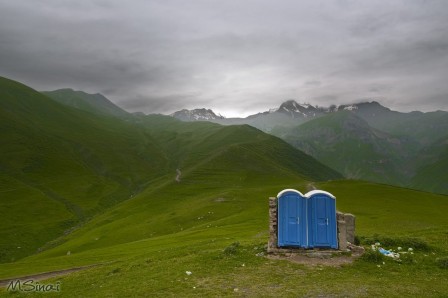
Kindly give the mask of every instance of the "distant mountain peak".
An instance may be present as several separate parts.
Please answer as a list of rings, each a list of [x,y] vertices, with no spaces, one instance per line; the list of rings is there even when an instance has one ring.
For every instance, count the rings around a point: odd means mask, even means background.
[[[283,102],[277,110],[277,112],[283,113],[289,115],[293,118],[305,117],[312,117],[316,116],[316,112],[318,112],[317,108],[307,103],[301,103],[303,104],[298,103],[294,100],[288,100],[284,102]]]
[[[122,118],[124,117],[128,117],[128,113],[112,102],[103,95],[99,93],[94,94],[90,94],[83,91],[77,91],[70,88],[65,88],[52,91],[42,91],[41,93],[47,96],[56,101],[65,105],[92,113],[118,117]]]
[[[183,109],[173,113],[169,115],[173,117],[183,121],[205,121],[221,119],[225,119],[225,117],[219,114],[214,113],[211,109],[201,108],[197,109],[190,110],[186,109]]]

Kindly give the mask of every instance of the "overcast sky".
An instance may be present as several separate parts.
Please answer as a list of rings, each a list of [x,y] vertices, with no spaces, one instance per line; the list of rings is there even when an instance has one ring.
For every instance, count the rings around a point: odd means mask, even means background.
[[[159,0],[85,0],[81,1],[57,0],[0,0],[0,75],[20,81],[38,90],[53,90],[67,87],[92,93],[101,93],[126,110],[150,113],[170,113],[183,108],[209,107],[226,116],[246,115],[277,106],[289,98],[321,106],[373,100],[398,111],[448,109],[448,1],[398,0],[352,1],[284,0]]]

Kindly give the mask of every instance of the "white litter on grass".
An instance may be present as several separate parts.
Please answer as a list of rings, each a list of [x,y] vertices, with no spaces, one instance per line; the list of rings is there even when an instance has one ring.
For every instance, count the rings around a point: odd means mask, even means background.
[[[380,253],[388,257],[390,257],[395,259],[399,259],[400,257],[399,253],[392,252],[394,251],[392,250],[386,250],[380,247],[379,246],[378,250]]]
[[[414,254],[413,249],[414,248],[408,248],[408,250],[406,251],[402,251],[403,248],[401,247],[397,247],[397,251],[399,252],[395,252],[393,249],[387,250],[381,247],[381,245],[379,242],[375,242],[377,243],[371,245],[371,249],[374,251],[378,251],[379,252],[385,256],[390,257],[398,261],[400,261],[400,254],[406,254],[408,253],[412,255]]]
[[[193,273],[191,271],[187,271],[185,272],[187,275],[191,275]]]

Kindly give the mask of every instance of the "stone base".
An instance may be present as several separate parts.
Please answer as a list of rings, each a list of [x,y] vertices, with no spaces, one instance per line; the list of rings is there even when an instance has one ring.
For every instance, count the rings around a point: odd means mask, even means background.
[[[362,255],[365,251],[363,247],[357,246],[349,243],[346,250],[328,249],[323,249],[316,248],[312,249],[296,248],[277,248],[279,247],[268,249],[268,254],[275,255],[302,255],[311,258],[316,258],[325,259],[349,253],[354,256],[358,256]]]
[[[350,251],[354,252],[355,250],[358,252],[362,249],[361,255],[363,252],[363,248],[353,245],[355,236],[355,216],[351,214],[338,212],[336,214],[337,225],[338,249],[321,249],[317,248],[313,249],[295,248],[281,248],[277,246],[278,240],[277,236],[278,232],[277,215],[277,197],[269,197],[269,238],[267,252],[271,254],[293,253],[306,254],[314,254],[312,252],[320,252],[326,251],[332,254]]]

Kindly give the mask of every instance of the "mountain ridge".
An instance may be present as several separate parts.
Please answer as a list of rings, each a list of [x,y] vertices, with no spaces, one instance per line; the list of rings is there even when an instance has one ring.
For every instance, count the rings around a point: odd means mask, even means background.
[[[97,114],[106,115],[111,115],[116,117],[125,118],[129,117],[129,113],[118,106],[112,102],[103,95],[99,93],[91,94],[87,93],[83,91],[76,91],[70,88],[65,88],[52,91],[41,91],[41,93],[51,98],[56,101],[68,106],[93,113]]]
[[[306,181],[321,181],[343,178],[340,174],[276,137],[249,126],[224,126],[207,122],[183,122],[169,116],[157,115],[136,115],[125,119],[105,113],[95,113],[61,103],[20,83],[0,77],[0,140],[0,192],[2,196],[0,212],[0,223],[3,228],[0,232],[0,262],[10,262],[64,242],[64,235],[71,233],[97,215],[136,196],[148,188],[169,185],[184,187],[207,182],[211,189],[222,187],[223,181],[228,180],[228,187],[251,177],[292,177]],[[178,168],[183,172],[179,182],[175,179]],[[23,206],[35,206],[30,209]]]
[[[169,115],[180,120],[185,121],[207,121],[221,119],[225,119],[225,117],[219,114],[215,114],[211,109],[201,108],[199,109],[192,109],[194,110],[183,109],[179,111],[173,113]]]
[[[418,189],[448,194],[448,189],[444,182],[434,178],[431,183],[423,183],[425,174],[431,176],[431,167],[427,167],[423,170],[426,163],[434,162],[434,158],[428,159],[419,157],[433,144],[442,152],[444,144],[436,142],[447,135],[448,127],[448,112],[439,111],[426,113],[416,111],[408,113],[397,112],[383,106],[378,101],[372,101],[326,107],[319,107],[304,103],[300,104],[293,100],[287,100],[277,108],[243,118],[226,118],[208,109],[181,110],[170,115],[171,118],[186,122],[202,122],[206,121],[223,125],[249,125],[281,138],[298,149],[306,152],[325,164],[349,177],[387,184],[418,188]],[[344,121],[346,133],[331,132],[328,126],[324,129],[321,125],[326,122],[325,118],[332,118],[339,121]],[[347,122],[337,115],[349,115],[354,116]],[[144,114],[132,114],[133,120],[146,117]],[[362,150],[355,150],[354,143],[358,144]],[[337,127],[340,123],[329,121]],[[349,147],[352,153],[347,154]],[[416,179],[412,177],[420,173]],[[317,126],[311,129],[312,124]],[[316,120],[323,118],[321,122]]]
[[[412,174],[406,169],[402,168],[398,165],[405,164],[412,154],[410,143],[406,140],[371,127],[368,122],[349,110],[342,110],[337,113],[332,113],[322,117],[313,119],[292,129],[278,130],[273,133],[305,152],[315,157],[322,162],[339,171],[346,177],[354,179],[361,179],[383,183],[394,181],[398,185],[405,185],[407,180]]]

